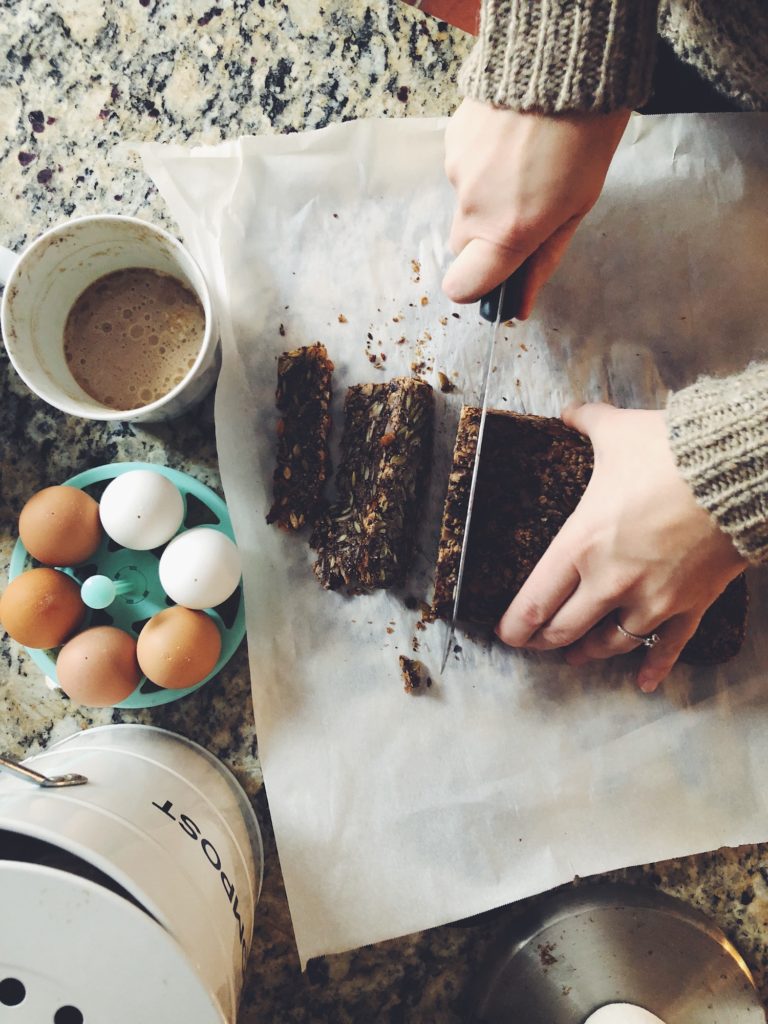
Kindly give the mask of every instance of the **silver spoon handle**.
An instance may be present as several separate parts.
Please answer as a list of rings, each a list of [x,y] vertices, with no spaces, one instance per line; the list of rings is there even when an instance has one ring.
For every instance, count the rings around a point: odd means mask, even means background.
[[[60,776],[49,777],[35,771],[27,766],[18,763],[0,755],[0,771],[5,771],[17,777],[35,784],[43,788],[58,788],[85,784],[89,780],[84,776],[72,773]]]

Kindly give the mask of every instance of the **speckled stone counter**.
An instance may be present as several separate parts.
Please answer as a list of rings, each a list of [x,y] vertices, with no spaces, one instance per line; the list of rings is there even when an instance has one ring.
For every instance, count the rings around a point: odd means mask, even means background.
[[[241,134],[295,131],[364,115],[432,115],[450,113],[456,102],[455,75],[469,48],[469,38],[397,2],[266,0],[211,6],[204,0],[117,0],[108,4],[84,4],[71,0],[11,0],[4,7],[0,69],[0,196],[0,243],[18,250],[44,229],[68,217],[108,211],[137,215],[175,230],[153,185],[119,144],[125,140],[212,143]],[[265,881],[240,1017],[241,1022],[456,1022],[466,1019],[465,997],[478,967],[517,909],[496,912],[462,926],[448,926],[350,953],[313,961],[304,975],[299,970],[260,771],[245,650],[241,650],[217,681],[191,697],[156,710],[133,713],[74,709],[62,694],[48,690],[40,673],[18,646],[4,637],[0,651],[0,751],[19,759],[85,726],[127,721],[153,723],[196,739],[231,767],[255,804],[263,828],[266,851]],[[87,468],[116,460],[150,461],[182,469],[218,488],[212,401],[168,426],[98,425],[62,416],[33,397],[11,370],[4,352],[0,356],[0,573],[5,579],[20,508],[32,492]],[[662,888],[710,914],[739,947],[768,999],[768,847],[749,846],[615,872],[611,877]]]

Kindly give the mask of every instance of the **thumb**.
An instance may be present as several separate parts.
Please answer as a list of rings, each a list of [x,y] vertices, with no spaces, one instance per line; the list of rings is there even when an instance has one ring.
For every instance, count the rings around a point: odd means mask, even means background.
[[[606,422],[617,409],[610,403],[598,402],[596,403],[573,403],[562,410],[561,417],[564,423],[568,426],[591,438]]]
[[[469,241],[462,249],[445,274],[442,284],[443,291],[453,302],[466,303],[478,300],[511,275],[523,262],[528,253],[520,252],[480,238],[476,238]]]

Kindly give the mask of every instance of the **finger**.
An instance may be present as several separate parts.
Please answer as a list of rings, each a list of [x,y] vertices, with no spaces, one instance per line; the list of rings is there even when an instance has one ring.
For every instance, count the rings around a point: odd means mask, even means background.
[[[643,692],[649,693],[655,691],[661,682],[666,678],[678,659],[685,645],[695,632],[701,619],[701,614],[696,611],[675,616],[658,628],[660,642],[648,651],[637,677],[638,685]]]
[[[554,615],[557,610],[578,587],[580,580],[578,572],[571,559],[558,554],[560,547],[556,538],[539,561],[502,617],[496,628],[496,633],[503,642],[514,647],[525,646],[533,634]]]
[[[594,403],[573,403],[564,408],[561,413],[561,418],[566,425],[589,437],[606,422],[606,418],[610,418],[616,410],[615,406],[604,402]]]
[[[442,289],[453,302],[466,303],[477,301],[512,274],[524,261],[529,252],[510,248],[479,238],[474,238],[463,247],[443,278]]]
[[[622,633],[617,623],[628,617],[626,610],[619,609],[614,613],[609,614],[566,653],[566,661],[576,668],[592,660],[600,660],[628,653],[640,646],[642,640],[634,640]],[[650,629],[644,633],[637,632],[637,636],[646,636],[655,630]]]
[[[529,259],[520,309],[517,318],[521,320],[527,319],[532,311],[539,291],[552,275],[561,261],[573,236],[583,217],[579,216],[572,218],[550,236]]]
[[[569,646],[587,635],[615,606],[615,596],[600,597],[583,583],[528,643],[528,647],[538,650],[546,650]]]

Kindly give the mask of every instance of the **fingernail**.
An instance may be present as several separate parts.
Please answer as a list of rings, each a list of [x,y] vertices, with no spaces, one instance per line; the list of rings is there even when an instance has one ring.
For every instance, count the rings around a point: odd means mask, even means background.
[[[637,682],[642,692],[647,693],[651,693],[655,691],[658,685],[658,682],[654,674],[641,672],[638,676]]]

